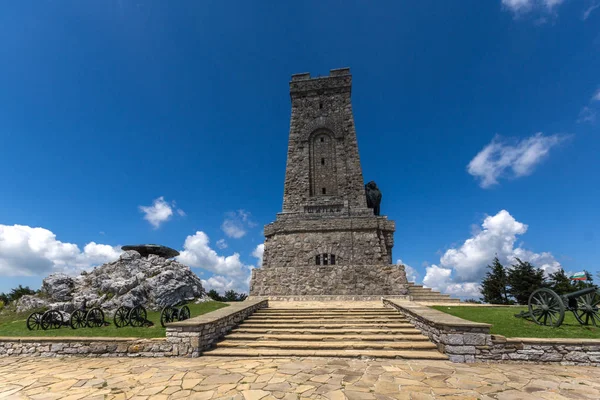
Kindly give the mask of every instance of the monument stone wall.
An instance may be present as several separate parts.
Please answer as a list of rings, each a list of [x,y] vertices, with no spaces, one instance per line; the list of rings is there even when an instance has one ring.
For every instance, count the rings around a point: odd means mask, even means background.
[[[395,224],[384,216],[375,215],[372,208],[368,208],[351,103],[351,87],[352,77],[348,68],[331,70],[328,77],[311,78],[309,74],[293,75],[290,84],[290,94],[292,106],[282,212],[278,214],[275,221],[265,226],[265,245],[262,268],[253,270],[249,295],[273,297],[307,295],[350,296],[407,295],[408,289],[404,267],[392,264]]]

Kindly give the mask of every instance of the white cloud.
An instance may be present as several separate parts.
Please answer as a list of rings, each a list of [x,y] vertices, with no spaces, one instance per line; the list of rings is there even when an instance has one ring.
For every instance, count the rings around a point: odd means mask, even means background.
[[[215,275],[206,280],[202,280],[203,287],[207,292],[213,289],[222,294],[229,290],[233,290],[237,292],[248,292],[248,284],[244,281],[234,279],[219,275]]]
[[[191,267],[198,267],[212,272],[216,274],[238,279],[246,279],[250,272],[251,267],[243,263],[240,259],[240,255],[236,253],[227,257],[218,255],[216,251],[209,247],[209,237],[203,231],[198,231],[196,234],[188,236],[184,243],[184,249],[177,258],[179,262],[181,262]]]
[[[173,214],[173,209],[176,205],[175,201],[169,202],[165,201],[163,195],[152,202],[154,203],[150,206],[139,206],[140,211],[144,213],[144,218],[156,229],[163,223],[169,220]],[[184,216],[186,215],[184,211],[180,209],[175,209],[179,216]]]
[[[528,11],[533,7],[533,1],[531,0],[502,0],[502,5],[510,10],[515,13],[527,12]]]
[[[241,224],[238,224],[234,221],[230,220],[226,220],[222,223],[221,228],[222,230],[228,237],[238,239],[246,235],[246,231]]]
[[[566,136],[557,134],[549,136],[545,136],[540,132],[528,138],[518,141],[513,145],[502,142],[498,135],[474,157],[467,166],[468,173],[481,180],[479,185],[485,189],[498,183],[498,179],[505,176],[515,178],[528,175],[532,173],[536,165],[540,163],[548,154],[551,148],[555,146],[564,140]]]
[[[485,274],[487,266],[493,261],[494,257],[498,257],[501,263],[508,267],[515,262],[516,258],[530,262],[537,267],[542,269],[548,274],[556,271],[561,267],[559,262],[548,252],[537,253],[519,246],[515,247],[517,237],[526,233],[529,226],[518,221],[505,210],[502,210],[493,216],[487,216],[484,220],[480,230],[476,232],[459,247],[449,249],[440,257],[440,266],[434,265],[426,268],[426,275],[423,281],[424,285],[448,293],[464,297],[477,295],[479,288],[479,283]]]
[[[224,249],[228,247],[228,245],[225,239],[219,239],[216,243],[217,247],[220,249]]]
[[[251,220],[251,213],[241,209],[235,212],[230,212],[226,213],[226,217],[224,221],[221,226],[222,230],[228,237],[238,239],[246,235],[247,231],[247,228],[251,228],[257,225]]]
[[[592,101],[600,101],[600,89],[598,89],[595,93],[592,98]]]
[[[264,248],[264,243],[257,245],[255,249],[253,250],[252,255],[254,257],[258,259],[257,263],[257,267],[259,268],[261,267],[263,262]]]
[[[582,16],[583,21],[587,20],[587,19],[593,11],[599,7],[600,7],[600,2],[594,2],[596,3],[592,3],[584,12]]]
[[[590,123],[594,123],[596,120],[597,111],[589,107],[585,106],[581,111],[579,114],[577,121],[579,123],[583,123],[587,122]]]
[[[416,282],[419,276],[419,275],[415,268],[405,263],[400,259],[399,258],[395,264],[404,265],[407,278],[409,282]]]
[[[62,242],[56,239],[56,234],[46,229],[38,227],[34,228],[28,226],[18,225],[9,226],[0,224],[0,276],[31,276],[47,274],[54,272],[76,273],[94,266],[117,259],[121,252],[120,248],[92,242],[85,245],[82,252],[76,244]]]
[[[535,10],[543,12],[551,12],[559,5],[565,1],[563,0],[500,0],[503,7],[509,10],[516,15],[521,15]]]

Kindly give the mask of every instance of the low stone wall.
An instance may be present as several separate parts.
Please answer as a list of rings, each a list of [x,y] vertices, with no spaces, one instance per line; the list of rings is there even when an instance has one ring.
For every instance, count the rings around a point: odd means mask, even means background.
[[[587,365],[600,366],[600,339],[534,338],[507,338],[503,336],[490,334],[491,325],[468,321],[415,303],[386,298],[382,301],[386,307],[393,307],[410,320],[412,324],[437,345],[440,352],[447,354],[450,360],[454,362],[471,362],[480,361],[484,362],[521,363],[552,363],[566,365]]]
[[[447,355],[452,362],[476,362],[477,349],[480,346],[488,346],[492,344],[490,332],[491,325],[469,321],[411,302],[401,301],[387,298],[383,300],[384,306],[394,308],[410,320],[412,324],[437,345],[439,351]]]
[[[37,356],[44,357],[67,356],[108,357],[166,357],[173,356],[173,344],[168,342],[166,338],[147,339],[131,338],[97,337],[0,337],[0,357],[13,356]]]
[[[173,354],[178,356],[187,357],[198,357],[203,351],[212,347],[216,341],[233,329],[237,325],[257,310],[268,306],[268,301],[263,299],[249,299],[242,302],[231,304],[230,306],[196,317],[184,321],[167,324],[167,342],[173,346]]]
[[[563,365],[587,365],[600,366],[600,339],[523,338],[508,338],[498,335],[492,335],[492,345],[479,348],[476,356],[478,360],[486,361],[505,362],[515,361],[520,362],[549,363],[559,363]]]

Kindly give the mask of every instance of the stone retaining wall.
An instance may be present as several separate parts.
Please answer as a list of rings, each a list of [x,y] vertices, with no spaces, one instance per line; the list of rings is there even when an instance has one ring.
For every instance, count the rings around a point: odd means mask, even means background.
[[[394,308],[409,319],[411,323],[433,342],[441,353],[447,354],[451,362],[475,362],[478,346],[492,345],[490,331],[491,325],[487,324],[471,322],[412,302],[400,301],[392,299],[383,299],[384,306]]]
[[[559,363],[563,365],[587,365],[600,366],[600,339],[585,339],[509,338],[498,335],[492,335],[492,345],[479,348],[476,357],[480,361],[508,362]]]
[[[173,351],[174,355],[185,357],[198,357],[203,351],[212,347],[216,341],[225,335],[241,322],[257,310],[268,306],[268,301],[264,299],[250,299],[243,302],[233,304],[227,307],[196,317],[184,321],[167,324],[167,342],[173,345]]]
[[[412,324],[437,345],[439,351],[448,355],[451,362],[471,362],[480,361],[484,362],[549,363],[555,363],[565,365],[587,365],[600,366],[600,339],[532,338],[506,338],[502,336],[490,334],[491,325],[472,322],[423,306],[410,302],[387,299],[382,300],[386,307],[393,307],[410,320]]]
[[[108,357],[166,357],[173,356],[173,344],[168,342],[166,338],[147,339],[131,338],[96,337],[0,337],[0,357],[11,356],[39,356],[44,357],[67,356]]]

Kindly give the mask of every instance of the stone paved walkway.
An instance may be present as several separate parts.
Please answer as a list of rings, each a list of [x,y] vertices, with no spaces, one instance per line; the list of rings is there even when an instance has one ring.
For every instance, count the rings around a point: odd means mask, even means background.
[[[277,399],[328,399],[332,400],[393,399],[595,399],[600,399],[600,369],[592,367],[568,367],[553,365],[479,364],[454,364],[442,361],[421,361],[318,359],[241,359],[206,357],[196,359],[42,358],[17,358],[9,357],[0,359],[0,398],[17,399],[25,398],[38,399],[217,399],[262,400]]]

